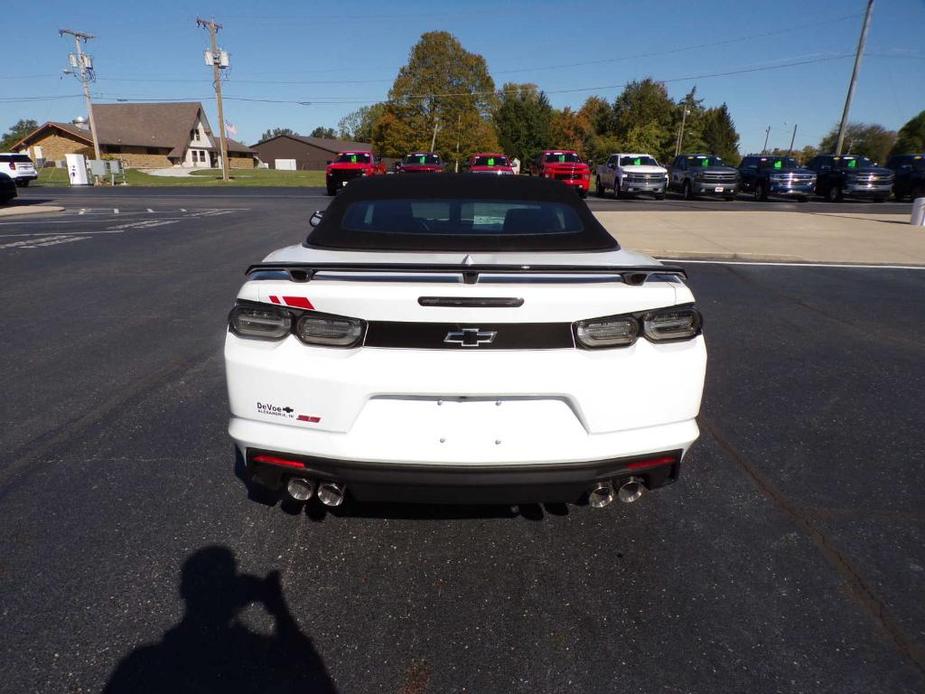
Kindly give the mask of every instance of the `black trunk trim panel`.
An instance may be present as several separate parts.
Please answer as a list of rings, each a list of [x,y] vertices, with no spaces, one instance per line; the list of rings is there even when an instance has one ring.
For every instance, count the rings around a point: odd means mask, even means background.
[[[569,349],[575,347],[571,323],[495,323],[403,322],[369,321],[364,345],[368,347],[379,347],[425,349],[444,349],[468,351],[507,349]],[[458,338],[454,335],[466,332],[476,331],[475,340]],[[452,334],[463,342],[448,342],[444,341]],[[474,341],[477,345],[463,345]]]

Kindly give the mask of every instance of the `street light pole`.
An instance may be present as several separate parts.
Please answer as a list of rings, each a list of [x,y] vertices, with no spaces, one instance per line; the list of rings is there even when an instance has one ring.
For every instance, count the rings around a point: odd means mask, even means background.
[[[762,151],[763,154],[768,152],[767,151],[767,147],[769,136],[769,134],[771,130],[771,126],[769,125],[766,129],[766,135]]]
[[[689,113],[689,109],[685,106],[682,112],[682,121],[680,126],[676,144],[675,156],[678,156],[681,152],[682,147],[683,143],[683,139],[684,129],[686,121],[686,117]]]
[[[845,102],[842,118],[840,124],[835,154],[841,155],[847,128],[850,108],[853,98],[869,28],[874,0],[868,0],[864,21],[858,44],[851,78]]]

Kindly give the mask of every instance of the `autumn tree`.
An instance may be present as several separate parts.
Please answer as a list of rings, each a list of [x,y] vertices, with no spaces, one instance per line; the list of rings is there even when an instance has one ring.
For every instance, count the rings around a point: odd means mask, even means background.
[[[380,153],[387,156],[401,156],[411,150],[429,149],[436,130],[435,149],[445,160],[464,159],[473,151],[497,149],[497,140],[489,119],[495,107],[495,88],[484,58],[480,55],[466,51],[456,37],[446,31],[426,32],[411,49],[407,64],[401,68],[389,93],[389,102],[373,127],[373,144]]]
[[[898,132],[896,141],[890,154],[925,153],[925,111],[922,111],[903,125]]]
[[[9,151],[13,145],[39,127],[37,121],[29,119],[21,119],[9,128],[9,129],[0,139],[0,151]]]
[[[843,153],[849,153],[868,157],[876,162],[884,162],[897,139],[897,132],[888,130],[879,124],[855,123],[849,123],[845,135]],[[821,141],[818,149],[823,152],[835,152],[839,128],[836,124]]]
[[[503,87],[499,96],[499,104],[493,119],[494,125],[500,145],[504,152],[525,162],[536,156],[544,148],[551,146],[553,110],[546,96],[533,84],[523,84],[507,83]]]

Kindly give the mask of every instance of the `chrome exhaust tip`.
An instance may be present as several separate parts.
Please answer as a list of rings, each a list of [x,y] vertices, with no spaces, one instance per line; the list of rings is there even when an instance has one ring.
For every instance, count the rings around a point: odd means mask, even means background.
[[[314,482],[308,479],[296,477],[291,477],[287,483],[286,490],[290,497],[298,501],[307,501],[312,497],[315,491],[315,486]]]
[[[335,507],[340,506],[344,500],[346,488],[342,483],[336,482],[324,482],[319,485],[318,492],[318,498],[324,506]]]
[[[614,491],[612,483],[608,481],[597,483],[595,487],[589,492],[589,503],[592,508],[603,508],[609,505],[614,499]]]
[[[641,478],[635,477],[630,477],[627,481],[622,484],[619,489],[617,495],[620,501],[624,503],[633,503],[642,497],[647,490]]]

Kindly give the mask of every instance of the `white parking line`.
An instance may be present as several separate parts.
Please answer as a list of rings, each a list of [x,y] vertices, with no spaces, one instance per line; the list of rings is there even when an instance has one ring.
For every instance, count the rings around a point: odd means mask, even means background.
[[[925,270],[925,266],[899,265],[855,264],[833,263],[825,263],[775,262],[720,260],[686,259],[682,258],[669,258],[661,257],[657,260],[675,263],[690,264],[708,264],[731,265],[759,266],[782,267],[813,268],[872,269],[883,270],[887,269],[908,270]]]
[[[47,236],[0,245],[0,249],[12,249],[10,248],[23,249],[35,248],[73,242],[87,239],[89,237],[79,236],[61,235]]]

